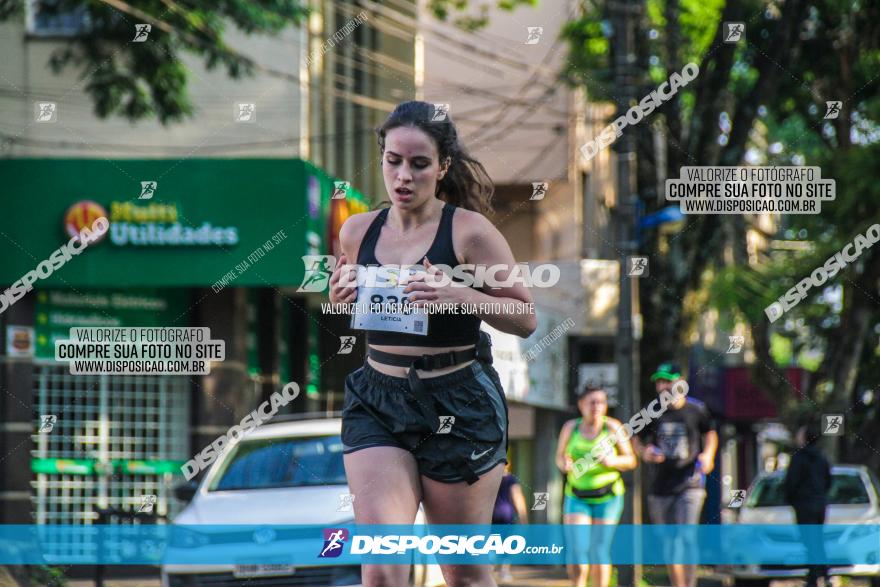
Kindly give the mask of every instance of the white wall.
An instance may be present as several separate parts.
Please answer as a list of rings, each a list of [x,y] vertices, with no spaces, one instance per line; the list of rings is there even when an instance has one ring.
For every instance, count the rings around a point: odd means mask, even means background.
[[[586,250],[594,256],[602,252],[599,245],[607,239],[607,212],[601,207],[613,201],[613,156],[609,153],[586,163],[578,150],[587,139],[593,138],[605,123],[608,106],[588,104],[585,90],[571,87],[556,79],[569,53],[569,44],[558,37],[563,26],[577,15],[577,2],[566,0],[543,0],[536,6],[520,6],[511,12],[492,7],[488,12],[489,26],[476,33],[464,33],[451,24],[438,22],[423,4],[422,31],[425,39],[424,100],[448,104],[464,145],[485,166],[503,198],[510,201],[509,212],[494,220],[509,240],[515,236],[519,251],[528,251],[528,259],[547,260],[580,259],[583,233],[587,234]],[[537,181],[550,182],[550,192],[539,203],[526,202],[518,189],[513,197],[504,192],[509,185],[529,186]],[[539,43],[527,45],[528,27],[544,27]],[[581,171],[588,173],[589,204],[585,219]],[[522,229],[524,222],[532,227],[527,239]]]
[[[567,180],[573,144],[570,132],[574,122],[572,91],[555,79],[568,51],[567,43],[559,39],[560,28],[572,17],[574,3],[567,0],[543,0],[537,7],[521,6],[510,12],[493,7],[488,11],[489,25],[475,34],[466,33],[447,23],[441,23],[429,15],[424,16],[425,52],[425,101],[450,103],[450,111],[465,145],[485,166],[496,183],[503,184],[550,180]],[[544,27],[538,44],[526,45],[527,27]],[[561,135],[553,129],[561,126]],[[555,88],[555,94],[546,93]]]

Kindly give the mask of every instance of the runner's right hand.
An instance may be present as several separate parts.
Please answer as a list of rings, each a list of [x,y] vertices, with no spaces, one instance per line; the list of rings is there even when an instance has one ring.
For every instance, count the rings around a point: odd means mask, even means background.
[[[648,445],[645,450],[643,454],[643,459],[647,462],[656,464],[657,463],[661,463],[665,461],[665,456],[661,450],[654,445]]]
[[[356,284],[356,268],[347,264],[346,256],[343,252],[329,281],[330,291],[330,301],[333,303],[352,303],[356,301],[357,295],[357,286],[340,287],[339,283],[344,271],[348,271],[348,284]]]

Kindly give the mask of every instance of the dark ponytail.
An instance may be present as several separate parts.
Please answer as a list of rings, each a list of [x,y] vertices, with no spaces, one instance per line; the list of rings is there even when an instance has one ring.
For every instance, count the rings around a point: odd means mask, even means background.
[[[419,128],[431,137],[437,146],[441,164],[448,157],[450,161],[447,172],[439,183],[439,198],[450,204],[485,214],[492,210],[491,201],[494,191],[494,185],[483,165],[469,155],[458,139],[457,132],[448,112],[444,121],[432,121],[434,114],[434,105],[420,101],[408,101],[398,105],[381,126],[376,130],[380,152],[384,154],[386,134],[394,128],[408,126]]]

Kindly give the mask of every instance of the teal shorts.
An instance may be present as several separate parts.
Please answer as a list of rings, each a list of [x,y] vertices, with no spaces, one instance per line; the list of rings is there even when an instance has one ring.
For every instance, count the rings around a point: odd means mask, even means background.
[[[593,503],[580,498],[566,495],[564,499],[564,503],[563,508],[564,514],[582,514],[594,519],[618,523],[622,515],[624,504],[624,495],[618,495],[604,501]]]

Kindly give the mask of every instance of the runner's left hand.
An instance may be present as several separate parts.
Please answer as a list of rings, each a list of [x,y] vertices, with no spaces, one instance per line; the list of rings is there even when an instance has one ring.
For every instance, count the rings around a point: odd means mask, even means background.
[[[605,467],[614,468],[615,457],[616,455],[615,451],[611,450],[604,453],[597,459],[599,463],[605,466]]]
[[[700,463],[702,472],[707,475],[713,471],[714,465],[713,461],[708,454],[704,453],[700,453],[697,457]]]
[[[442,270],[432,265],[426,257],[423,261],[426,268],[426,273],[409,278],[403,293],[408,295],[408,302],[415,307],[423,307],[427,304],[458,304],[469,303],[473,290],[468,287],[453,286],[450,282],[444,285],[442,281],[450,281],[450,276],[444,276]]]

